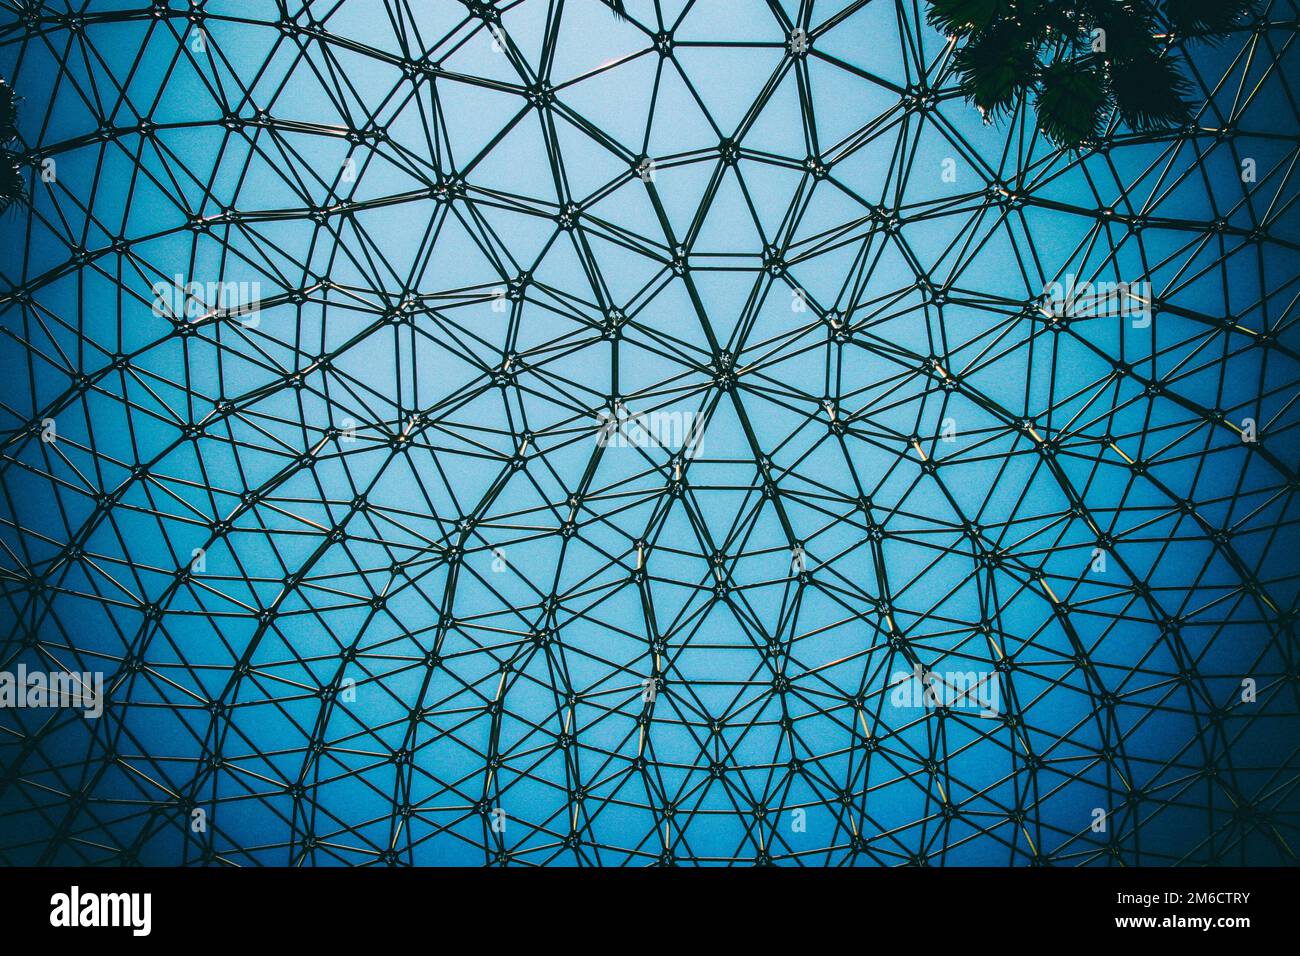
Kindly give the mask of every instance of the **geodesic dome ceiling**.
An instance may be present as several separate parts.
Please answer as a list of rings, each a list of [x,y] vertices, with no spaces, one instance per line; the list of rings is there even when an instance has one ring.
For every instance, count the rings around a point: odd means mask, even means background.
[[[1113,123],[1093,151],[1058,151],[1034,131],[1032,110],[987,126],[954,90],[949,42],[924,24],[924,3],[629,0],[627,21],[596,2],[153,2],[0,3],[0,70],[17,88],[28,198],[0,220],[7,252],[0,270],[2,667],[104,673],[105,710],[97,720],[70,709],[0,709],[0,860],[6,863],[465,864],[1293,863],[1297,844],[1296,445],[1298,243],[1295,3],[1273,2],[1222,44],[1186,48],[1198,109],[1190,129],[1140,135]],[[1063,304],[1044,291],[1119,289]]]

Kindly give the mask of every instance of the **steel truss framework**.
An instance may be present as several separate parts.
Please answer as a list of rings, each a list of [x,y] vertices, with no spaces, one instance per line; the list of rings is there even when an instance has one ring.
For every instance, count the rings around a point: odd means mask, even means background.
[[[1203,104],[1191,129],[1140,135],[1115,126],[1085,155],[1054,151],[1021,113],[985,127],[952,90],[949,47],[915,2],[754,3],[748,11],[630,0],[627,23],[590,1],[1,4],[0,65],[24,96],[21,130],[31,201],[3,221],[3,549],[4,667],[106,673],[106,713],[95,721],[72,709],[0,709],[0,860],[6,863],[1015,864],[1290,863],[1297,848],[1296,459],[1297,129],[1294,4],[1273,1],[1224,45],[1187,52]],[[1140,285],[1121,316],[1044,303],[1043,288],[1067,276]],[[156,301],[174,280],[257,283],[255,319],[199,290],[197,315]],[[699,444],[638,439],[600,425],[623,409],[698,428]],[[978,703],[907,698],[917,669],[945,687],[975,674]]]

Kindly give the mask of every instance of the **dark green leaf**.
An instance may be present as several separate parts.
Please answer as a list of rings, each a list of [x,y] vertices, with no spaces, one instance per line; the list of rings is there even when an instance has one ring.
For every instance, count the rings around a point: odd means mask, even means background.
[[[16,130],[17,106],[15,94],[12,87],[0,77],[0,143],[8,143],[16,137]]]
[[[0,152],[0,211],[5,210],[23,194],[24,183],[17,160],[10,154],[6,152]]]
[[[1191,111],[1187,102],[1190,86],[1173,59],[1169,57],[1142,59],[1115,65],[1111,75],[1111,84],[1120,116],[1131,128],[1141,131],[1157,130],[1183,124],[1191,118]]]
[[[1181,36],[1196,36],[1211,40],[1220,39],[1248,12],[1256,7],[1254,0],[1165,0],[1165,12],[1174,31]]]
[[[1163,45],[1155,36],[1162,31],[1157,24],[1152,6],[1144,3],[1117,3],[1112,0],[1102,0],[1093,3],[1090,24],[1104,30],[1105,50],[1100,57],[1111,62],[1157,58],[1161,53]],[[1091,30],[1085,39],[1091,39]]]
[[[1041,84],[1036,104],[1040,128],[1051,141],[1062,147],[1077,148],[1097,134],[1108,97],[1103,76],[1100,70],[1078,62],[1060,61],[1044,69],[1041,74]]]
[[[962,78],[961,89],[987,116],[1011,108],[1019,97],[1033,82],[1036,65],[1035,51],[1014,26],[1000,23],[987,32],[975,35],[954,56],[955,66]]]
[[[930,7],[927,17],[928,22],[938,30],[949,35],[964,36],[986,29],[992,23],[1002,4],[999,0],[931,0]]]
[[[1019,0],[1015,8],[1015,16],[1026,36],[1032,38],[1039,43],[1062,39],[1074,35],[1081,26],[1081,4],[1070,0]]]

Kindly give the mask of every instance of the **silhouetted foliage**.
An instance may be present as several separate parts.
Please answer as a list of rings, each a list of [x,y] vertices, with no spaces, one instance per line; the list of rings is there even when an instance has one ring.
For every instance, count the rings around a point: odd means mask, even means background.
[[[963,93],[989,119],[1014,108],[1024,98],[1032,94],[1040,128],[1055,145],[1078,148],[1097,135],[1112,110],[1133,130],[1150,131],[1181,125],[1192,119],[1188,84],[1170,44],[1177,37],[1195,37],[1217,42],[1255,5],[1253,0],[930,0],[929,23],[962,42],[954,55]]]
[[[0,77],[0,212],[6,209],[22,195],[24,185],[17,157],[7,147],[17,138],[17,101],[14,91],[7,81]]]

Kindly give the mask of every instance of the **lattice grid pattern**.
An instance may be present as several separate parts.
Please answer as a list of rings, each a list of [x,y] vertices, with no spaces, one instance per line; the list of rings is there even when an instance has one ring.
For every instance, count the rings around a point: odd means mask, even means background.
[[[105,672],[108,702],[98,721],[67,710],[0,709],[0,861],[7,863],[1106,864],[1294,862],[1297,843],[1296,462],[1297,132],[1295,4],[1275,1],[1221,46],[1187,50],[1201,102],[1193,128],[1141,136],[1113,124],[1095,151],[1062,154],[1035,134],[1031,110],[986,126],[953,91],[949,47],[915,2],[630,2],[623,22],[594,0],[121,3],[0,3],[0,69],[23,95],[20,131],[30,202],[6,215],[0,281],[2,666]],[[1053,307],[1043,290],[1068,278],[1124,284],[1122,315]],[[916,671],[975,676],[980,707],[909,700]]]

